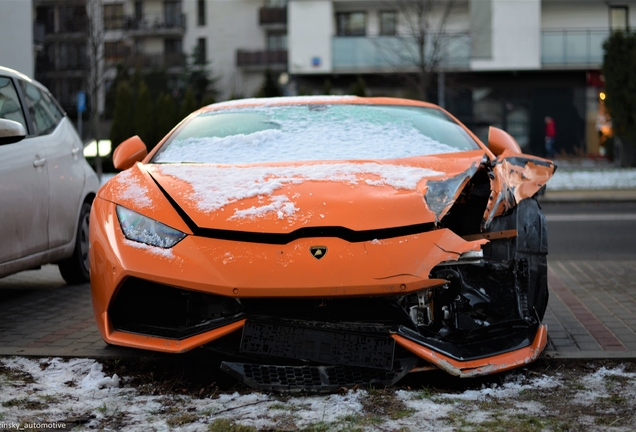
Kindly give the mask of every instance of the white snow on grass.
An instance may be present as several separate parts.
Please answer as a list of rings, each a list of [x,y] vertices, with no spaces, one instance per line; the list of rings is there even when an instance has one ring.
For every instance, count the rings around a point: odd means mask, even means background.
[[[420,430],[453,430],[465,421],[474,426],[508,416],[524,415],[542,419],[557,415],[544,395],[557,393],[563,388],[562,395],[584,386],[570,402],[581,409],[606,400],[611,396],[624,398],[626,404],[633,404],[636,394],[636,373],[625,372],[623,367],[605,368],[567,380],[561,378],[557,371],[556,376],[538,375],[528,378],[523,371],[508,373],[501,384],[483,385],[481,389],[451,392],[404,390],[387,390],[382,397],[400,400],[408,411],[399,416],[381,415],[382,409],[370,414],[365,407],[373,403],[374,393],[370,390],[345,391],[341,394],[296,396],[263,393],[255,391],[244,394],[236,392],[219,394],[212,398],[199,399],[184,395],[141,396],[135,388],[125,386],[128,379],[105,375],[99,362],[89,359],[31,359],[16,357],[0,359],[5,368],[28,373],[34,380],[21,380],[10,375],[0,374],[2,422],[60,422],[82,417],[86,422],[76,430],[105,429],[146,430],[167,431],[171,430],[192,431],[207,430],[208,425],[221,419],[262,430],[300,430],[305,428],[320,430],[342,430],[344,426],[357,427],[367,431]],[[594,427],[594,416],[579,421],[578,425],[587,422]],[[175,426],[175,419],[185,415],[188,420]],[[116,428],[108,424],[114,419],[119,419]],[[371,415],[375,420],[368,424]],[[623,427],[614,430],[630,430]]]
[[[571,170],[557,170],[554,175],[547,183],[546,187],[547,191],[581,190],[600,190],[623,189],[636,189],[636,169],[616,168],[612,169]]]
[[[278,218],[291,217],[300,209],[285,195],[270,195],[288,185],[295,185],[309,181],[338,182],[354,185],[363,182],[373,186],[389,186],[399,190],[416,190],[418,183],[427,178],[443,176],[443,172],[417,167],[400,165],[373,163],[316,163],[293,166],[258,166],[242,167],[207,165],[157,165],[151,168],[163,175],[170,176],[190,184],[194,193],[185,197],[194,201],[199,209],[206,212],[213,212],[233,203],[247,198],[258,197],[270,200],[266,204],[248,209],[235,209],[232,218],[260,217],[272,211]]]
[[[152,200],[148,197],[149,192],[148,188],[140,183],[133,175],[131,169],[123,171],[116,176],[114,178],[117,183],[116,187],[118,188],[118,197],[124,200],[129,200],[134,201],[139,208],[147,208],[152,206]]]
[[[581,383],[584,387],[584,390],[580,390],[573,398],[578,404],[588,404],[608,396],[608,390],[613,390],[611,387],[622,380],[629,381],[636,384],[636,373],[625,372],[624,367],[620,367],[609,369],[602,367],[593,373],[581,378]],[[620,396],[632,399],[636,398],[636,389],[632,388],[624,389],[619,386]]]

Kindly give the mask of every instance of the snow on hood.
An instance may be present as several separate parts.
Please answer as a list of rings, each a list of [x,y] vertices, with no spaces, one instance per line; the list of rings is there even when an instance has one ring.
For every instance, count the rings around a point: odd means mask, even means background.
[[[430,169],[410,166],[374,163],[323,163],[292,166],[265,166],[243,167],[208,166],[190,165],[186,166],[170,165],[156,166],[152,169],[163,175],[167,175],[190,183],[195,191],[193,197],[199,210],[211,212],[246,198],[271,196],[286,185],[303,183],[308,181],[335,182],[353,185],[364,183],[373,186],[389,186],[397,190],[416,191],[419,182],[426,178],[444,176],[445,173]],[[295,212],[290,209],[285,212],[291,217]],[[279,202],[289,201],[284,198],[273,198]]]
[[[197,164],[161,165],[148,165],[148,172],[193,220],[199,227],[262,232],[287,232],[305,226],[341,226],[356,230],[376,229],[425,223],[435,221],[435,216],[427,206],[424,197],[427,181],[444,179],[456,175],[481,161],[483,151],[470,152],[379,162],[368,161],[344,162],[327,162],[233,166]]]

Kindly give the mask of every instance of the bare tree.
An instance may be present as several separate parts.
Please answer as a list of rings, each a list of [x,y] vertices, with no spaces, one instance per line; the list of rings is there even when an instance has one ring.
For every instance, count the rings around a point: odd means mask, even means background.
[[[102,162],[99,150],[99,141],[102,136],[101,131],[101,119],[100,100],[104,79],[104,32],[103,9],[102,0],[86,0],[87,28],[87,53],[88,61],[87,88],[89,93],[91,104],[91,122],[93,135],[97,145],[96,165],[95,169],[99,179],[101,180],[102,174]]]
[[[399,73],[416,88],[419,99],[426,100],[428,90],[432,80],[432,76],[440,71],[440,66],[449,54],[449,45],[454,36],[446,31],[451,16],[456,7],[456,0],[395,0],[385,3],[385,8],[397,11],[399,25],[397,35],[391,39],[391,43],[379,42],[378,48],[386,63],[392,66],[395,72]]]

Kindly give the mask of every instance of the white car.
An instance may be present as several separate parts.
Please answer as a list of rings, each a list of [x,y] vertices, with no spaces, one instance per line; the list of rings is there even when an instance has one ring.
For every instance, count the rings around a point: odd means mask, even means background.
[[[24,270],[33,269],[48,263],[57,263],[64,279],[70,284],[87,282],[89,278],[88,257],[88,227],[91,204],[99,187],[98,177],[84,158],[82,142],[71,121],[46,88],[37,82],[14,70],[0,67],[0,227],[3,237],[0,247],[0,278]]]

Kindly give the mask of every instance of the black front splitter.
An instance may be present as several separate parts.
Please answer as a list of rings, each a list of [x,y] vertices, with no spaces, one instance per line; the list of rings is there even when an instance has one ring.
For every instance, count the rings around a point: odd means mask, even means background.
[[[364,386],[385,387],[393,385],[414,368],[418,362],[417,358],[397,359],[392,370],[375,369],[351,366],[335,365],[298,366],[257,364],[233,362],[222,362],[221,369],[240,381],[255,389],[266,391],[299,392],[332,393],[343,387],[350,388],[357,386]]]

